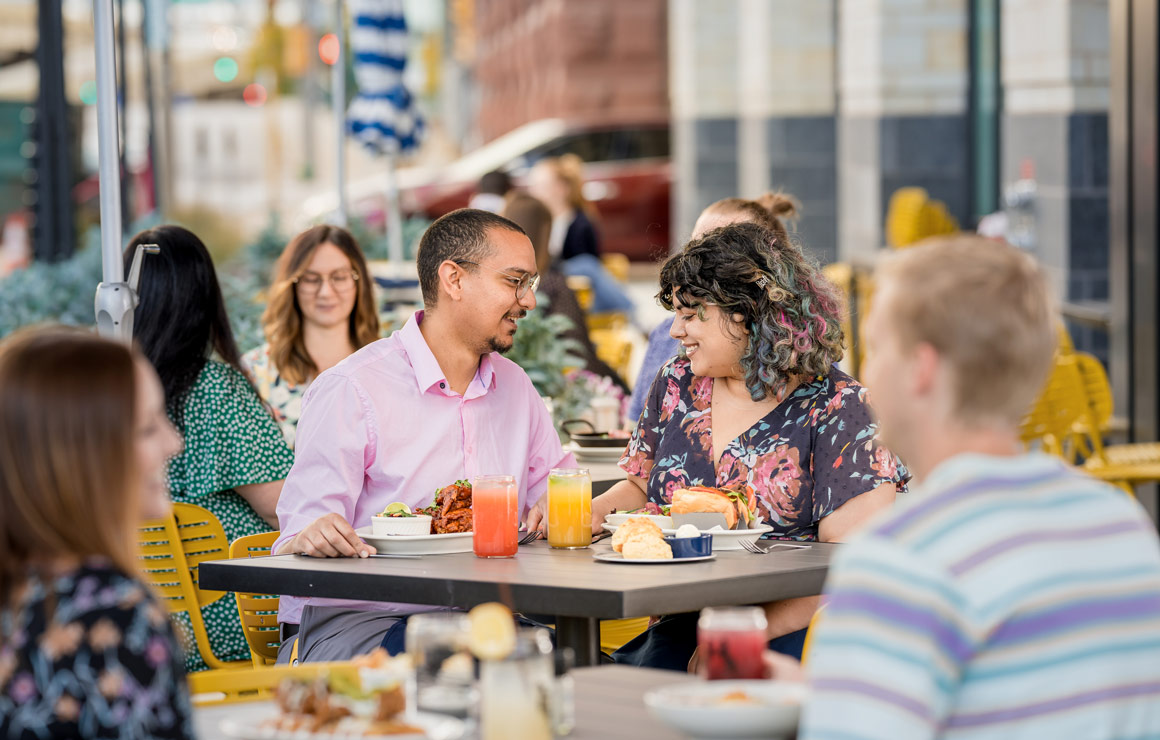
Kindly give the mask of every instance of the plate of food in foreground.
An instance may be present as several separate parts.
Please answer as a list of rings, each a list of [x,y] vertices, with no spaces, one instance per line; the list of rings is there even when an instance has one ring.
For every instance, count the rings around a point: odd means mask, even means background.
[[[743,549],[742,542],[755,542],[773,529],[768,525],[760,525],[752,529],[732,530],[715,529],[703,531],[703,533],[712,535],[713,551],[738,551]],[[674,529],[661,529],[662,534],[666,536],[675,536],[678,530]],[[619,527],[605,523],[602,527],[606,530],[615,534]]]
[[[667,565],[709,561],[715,559],[715,555],[700,556],[680,558],[670,558],[652,559],[636,558],[632,559],[626,558],[620,553],[615,552],[595,553],[593,559],[602,562],[642,565]]]
[[[407,706],[408,687],[415,679],[411,661],[407,657],[391,658],[382,648],[344,664],[334,664],[310,676],[304,671],[282,681],[276,692],[276,709],[258,710],[245,718],[234,716],[221,722],[220,729],[225,736],[242,740],[327,740],[350,738],[404,740],[453,740],[463,736],[466,727],[460,720],[437,714],[418,712]]]
[[[615,531],[610,542],[613,552],[593,554],[597,561],[636,564],[670,564],[703,561],[713,559],[711,535],[701,533],[692,527],[683,527],[672,537],[665,537],[660,527],[648,517],[636,517],[628,520]]]
[[[644,700],[649,712],[662,723],[696,738],[780,738],[792,735],[798,724],[800,709],[808,689],[802,683],[770,680],[725,680],[721,681],[691,682],[658,688],[645,694]]]

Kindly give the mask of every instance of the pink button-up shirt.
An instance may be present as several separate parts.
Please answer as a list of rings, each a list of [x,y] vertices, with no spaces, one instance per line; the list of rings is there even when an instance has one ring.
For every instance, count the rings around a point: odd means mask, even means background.
[[[476,375],[463,395],[453,392],[418,327],[424,316],[420,310],[394,335],[366,346],[331,369],[320,374],[305,395],[297,433],[295,462],[286,480],[277,507],[281,532],[273,551],[326,513],[337,512],[356,528],[370,525],[372,516],[397,500],[415,508],[430,505],[436,490],[457,480],[492,474],[513,474],[519,485],[521,511],[525,514],[545,492],[550,468],[575,466],[572,456],[564,452],[546,407],[521,367],[495,353],[483,356]],[[415,605],[285,597],[280,598],[279,621],[298,623],[304,604],[409,612],[423,610]]]

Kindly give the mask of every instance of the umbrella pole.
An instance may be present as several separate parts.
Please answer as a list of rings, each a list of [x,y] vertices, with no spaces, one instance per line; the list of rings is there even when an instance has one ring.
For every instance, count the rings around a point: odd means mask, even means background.
[[[94,0],[94,36],[97,94],[96,108],[98,129],[100,217],[103,282],[97,286],[95,309],[98,332],[103,336],[130,341],[132,336],[132,322],[133,298],[126,288],[121,250],[122,233],[116,79],[115,74],[113,9],[112,0]]]
[[[346,79],[345,73],[346,43],[343,16],[343,0],[334,0],[334,16],[335,34],[338,40],[339,53],[331,71],[332,75],[332,105],[336,130],[336,181],[338,201],[338,210],[335,220],[338,226],[346,227],[347,221],[346,167],[345,149],[346,123],[345,119]]]
[[[387,153],[387,175],[386,194],[387,216],[388,256],[390,261],[397,263],[403,262],[404,252],[401,210],[396,175],[396,155],[392,153]]]

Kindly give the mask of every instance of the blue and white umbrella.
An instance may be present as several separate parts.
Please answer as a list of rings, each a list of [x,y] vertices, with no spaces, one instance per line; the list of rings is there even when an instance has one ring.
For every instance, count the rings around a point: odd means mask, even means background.
[[[403,0],[350,0],[351,23],[350,46],[358,92],[348,109],[347,126],[348,133],[377,155],[386,155],[388,162],[387,213],[389,254],[392,260],[401,260],[403,255],[402,243],[401,214],[394,174],[396,156],[417,147],[424,132],[424,121],[403,81],[403,74],[407,59],[408,37]]]

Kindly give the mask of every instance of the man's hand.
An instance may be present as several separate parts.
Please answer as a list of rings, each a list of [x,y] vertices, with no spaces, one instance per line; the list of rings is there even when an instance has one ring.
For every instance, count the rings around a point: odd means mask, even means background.
[[[377,552],[374,547],[363,542],[356,533],[354,529],[343,517],[336,513],[329,513],[313,522],[290,541],[279,554],[292,553],[299,553],[314,557],[367,557]]]
[[[526,521],[528,531],[539,531],[546,534],[547,514],[547,493],[545,492],[533,507],[529,510]]]

